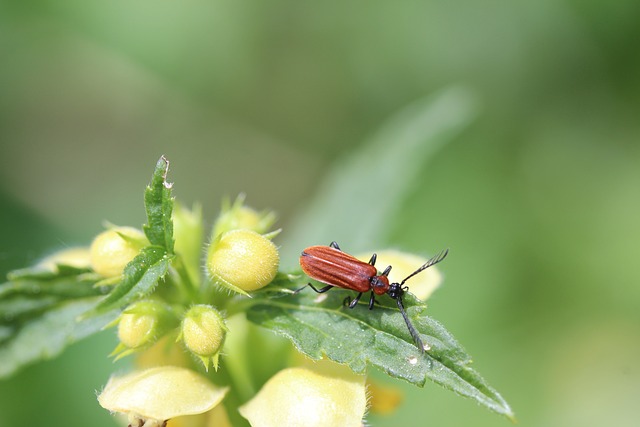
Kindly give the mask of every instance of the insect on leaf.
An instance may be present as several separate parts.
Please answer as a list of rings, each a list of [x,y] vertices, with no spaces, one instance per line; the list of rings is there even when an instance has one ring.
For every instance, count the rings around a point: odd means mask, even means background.
[[[295,296],[266,299],[254,295],[260,300],[248,310],[247,316],[250,321],[288,337],[301,352],[314,359],[320,359],[325,355],[331,360],[348,365],[354,372],[363,373],[368,365],[375,366],[393,377],[400,378],[421,387],[428,379],[463,396],[473,399],[491,410],[513,419],[513,412],[505,400],[469,365],[471,358],[443,326],[424,314],[426,306],[410,295],[406,295],[405,304],[408,316],[429,348],[423,355],[416,347],[393,300],[385,296],[379,298],[380,303],[372,310],[368,310],[364,301],[351,310],[343,306],[342,301],[349,293],[345,291],[334,290],[320,295],[302,292]]]

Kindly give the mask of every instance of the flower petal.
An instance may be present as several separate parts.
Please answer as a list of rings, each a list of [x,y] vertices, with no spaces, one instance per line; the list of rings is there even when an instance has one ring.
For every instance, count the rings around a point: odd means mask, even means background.
[[[222,401],[229,388],[218,388],[204,377],[191,370],[179,367],[167,366],[162,366],[134,372],[124,376],[111,378],[98,398],[100,405],[111,411],[137,415],[142,418],[146,418],[158,420],[167,420],[178,416],[198,414],[208,411]]]
[[[322,427],[327,426],[360,427],[366,408],[365,377],[357,375],[346,369],[339,374],[332,373],[325,369],[290,368],[281,371],[271,378],[254,398],[239,409],[241,415],[248,419],[253,427]]]

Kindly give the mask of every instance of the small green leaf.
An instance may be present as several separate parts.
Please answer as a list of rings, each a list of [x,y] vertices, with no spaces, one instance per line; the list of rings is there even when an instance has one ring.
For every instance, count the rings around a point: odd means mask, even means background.
[[[88,298],[64,303],[40,316],[25,323],[19,328],[0,328],[0,378],[7,377],[23,366],[38,361],[55,357],[71,344],[99,331],[116,316],[117,312],[109,312],[97,317],[78,322],[78,316],[95,305],[95,298]]]
[[[33,298],[38,298],[43,296],[50,295],[66,299],[80,298],[102,294],[102,290],[93,286],[95,282],[90,280],[85,280],[80,276],[51,276],[44,279],[39,279],[31,278],[27,280],[20,279],[0,284],[0,300],[7,298],[14,295],[24,295]]]
[[[144,297],[150,294],[155,288],[159,280],[167,273],[171,258],[166,253],[164,248],[156,246],[150,246],[141,250],[141,253],[132,260],[124,269],[124,276],[122,280],[112,291],[109,295],[99,302],[91,312],[87,313],[86,316],[92,316],[112,310],[123,306],[133,301]]]
[[[7,344],[5,341],[21,328],[38,317],[44,316],[48,310],[53,310],[66,301],[102,295],[104,289],[95,287],[95,280],[85,280],[86,269],[71,267],[56,268],[55,271],[43,269],[41,266],[37,266],[14,271],[7,275],[12,280],[0,285],[0,325],[5,326],[0,348],[4,348]],[[5,336],[8,330],[12,332],[9,336]]]
[[[7,275],[7,279],[11,281],[26,280],[30,279],[35,280],[52,280],[69,276],[76,276],[91,270],[88,268],[80,268],[63,264],[57,264],[54,271],[49,267],[39,265],[11,271]]]
[[[342,305],[344,298],[353,292],[333,290],[325,294],[318,294],[308,291],[290,297],[264,299],[259,295],[254,295],[254,299],[261,299],[249,308],[247,316],[250,321],[290,338],[300,351],[312,358],[319,359],[326,355],[330,360],[349,365],[354,372],[363,373],[367,365],[376,366],[393,377],[400,378],[422,387],[428,379],[463,396],[474,399],[485,407],[511,418],[513,414],[509,406],[500,395],[485,382],[482,377],[469,366],[471,358],[444,327],[424,314],[426,306],[410,295],[405,296],[405,306],[408,315],[424,341],[431,348],[424,355],[419,351],[412,339],[394,301],[386,296],[378,297],[379,302],[372,311],[367,309],[368,299],[351,310]]]
[[[173,231],[172,212],[174,200],[171,196],[171,190],[172,184],[166,181],[169,164],[168,160],[163,156],[158,161],[150,183],[146,188],[144,197],[147,216],[148,224],[143,227],[145,233],[150,243],[161,247],[165,249],[167,253],[173,254],[174,246]]]

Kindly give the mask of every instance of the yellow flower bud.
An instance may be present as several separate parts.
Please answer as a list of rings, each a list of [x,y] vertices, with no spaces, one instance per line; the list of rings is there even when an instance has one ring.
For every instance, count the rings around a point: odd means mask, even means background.
[[[389,283],[399,283],[427,261],[427,259],[416,255],[394,250],[384,250],[377,253],[377,258],[376,265],[379,271],[383,270],[391,264],[392,268],[389,277]],[[409,291],[419,299],[423,301],[427,300],[434,291],[438,288],[442,281],[442,275],[436,266],[432,266],[412,278],[406,283],[409,287]],[[358,259],[366,262],[370,259],[371,253],[357,256]]]
[[[131,425],[162,426],[166,420],[181,416],[199,414],[209,411],[220,403],[229,389],[221,388],[214,385],[204,377],[191,370],[179,367],[163,366],[134,372],[122,377],[111,377],[104,389],[97,398],[102,407],[112,412],[120,412],[128,415]]]
[[[227,330],[224,320],[218,311],[213,307],[206,305],[197,305],[190,308],[186,314],[182,322],[181,332],[179,338],[183,340],[185,345],[190,351],[201,359],[207,371],[210,360],[217,371],[220,351],[222,347]]]
[[[75,247],[61,250],[54,253],[41,260],[38,264],[38,266],[50,271],[56,272],[58,269],[57,265],[64,265],[80,269],[89,268],[90,266],[90,253],[88,247]]]
[[[118,337],[121,343],[130,348],[137,348],[147,343],[152,332],[156,326],[157,320],[153,315],[145,315],[131,314],[123,313],[118,326]]]
[[[116,360],[141,349],[147,348],[161,337],[169,330],[177,325],[178,321],[170,307],[158,301],[141,301],[130,305],[116,320],[107,326],[118,325],[118,337],[120,342],[111,355],[116,356]]]
[[[279,262],[279,254],[275,245],[267,238],[251,230],[240,229],[226,232],[214,240],[209,247],[206,264],[207,270],[211,278],[217,283],[242,294],[262,288],[273,280],[278,270]]]
[[[90,257],[91,265],[95,272],[107,278],[121,275],[126,265],[136,256],[137,256],[142,248],[149,244],[143,232],[137,229],[130,227],[115,227],[99,234],[92,243],[90,249]]]
[[[327,426],[360,427],[366,408],[365,377],[356,375],[352,372],[345,370],[338,374],[325,369],[290,368],[281,371],[271,378],[254,398],[239,408],[239,413],[250,421],[252,427],[323,427]]]
[[[275,213],[270,211],[258,212],[251,208],[243,205],[245,195],[239,194],[232,206],[228,199],[223,200],[222,208],[213,228],[213,231],[211,236],[212,240],[221,234],[228,231],[238,229],[247,229],[255,231],[258,233],[265,233],[275,221]]]

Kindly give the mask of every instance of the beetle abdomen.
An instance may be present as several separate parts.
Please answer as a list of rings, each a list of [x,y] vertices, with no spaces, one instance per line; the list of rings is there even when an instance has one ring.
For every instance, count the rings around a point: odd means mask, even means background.
[[[341,251],[327,246],[313,246],[304,250],[300,258],[300,264],[304,272],[312,278],[323,283],[341,288],[354,290],[360,292],[365,292],[371,289],[370,278],[377,275],[377,270],[375,267]]]

